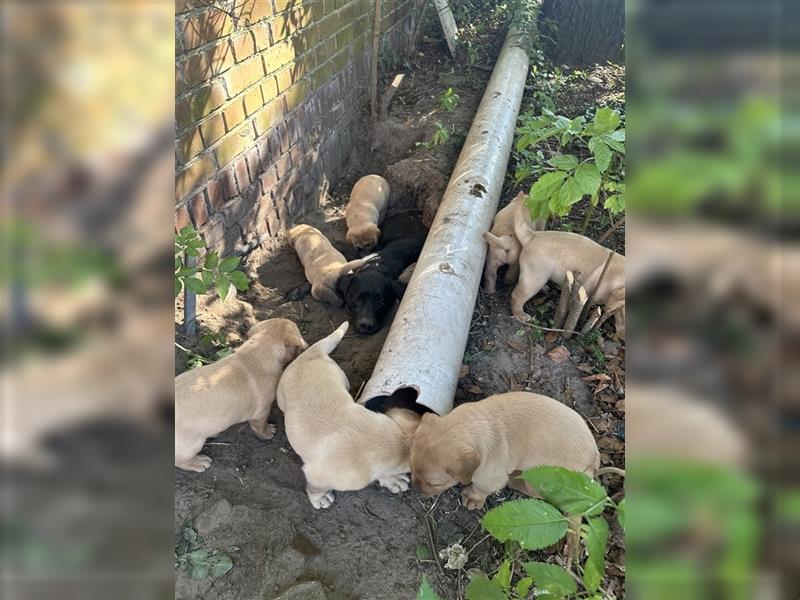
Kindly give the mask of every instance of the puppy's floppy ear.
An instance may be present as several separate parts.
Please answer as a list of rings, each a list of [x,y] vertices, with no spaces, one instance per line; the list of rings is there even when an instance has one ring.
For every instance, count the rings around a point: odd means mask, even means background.
[[[308,346],[308,345],[302,337],[293,335],[284,339],[284,343],[285,355],[287,359],[292,360],[301,354]]]
[[[353,273],[343,273],[338,279],[336,283],[336,290],[339,295],[343,298],[345,298],[348,289],[353,278]]]
[[[497,236],[489,232],[484,232],[482,235],[483,239],[490,245],[506,250],[510,249],[509,248],[509,241],[503,236]]]
[[[448,474],[455,478],[463,485],[467,485],[471,483],[473,474],[480,464],[480,458],[477,452],[471,449],[464,449],[458,455],[454,464],[447,470]]]

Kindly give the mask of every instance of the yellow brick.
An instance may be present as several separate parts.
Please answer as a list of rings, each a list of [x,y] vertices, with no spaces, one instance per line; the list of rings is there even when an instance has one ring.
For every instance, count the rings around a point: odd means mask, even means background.
[[[308,84],[304,79],[291,86],[285,95],[287,111],[292,111],[304,100],[308,92]]]
[[[195,128],[182,136],[177,140],[176,149],[179,163],[183,164],[188,162],[203,150],[203,142],[198,128]]]
[[[244,125],[225,135],[215,148],[215,153],[220,167],[223,167],[232,161],[237,156],[249,148],[250,148],[255,138],[253,128],[249,121],[244,124]]]
[[[295,54],[293,49],[291,43],[287,41],[283,41],[273,46],[263,53],[267,74],[271,73],[290,62],[294,58]]]
[[[175,192],[176,201],[180,201],[186,197],[215,173],[216,169],[213,159],[207,155],[202,155],[186,167],[176,175]]]
[[[226,131],[231,131],[244,120],[246,116],[244,108],[243,101],[239,99],[237,99],[230,102],[223,110],[223,116],[224,118]]]
[[[292,64],[282,69],[275,73],[275,78],[277,82],[278,93],[281,93],[290,87],[292,83]]]
[[[249,116],[256,112],[263,104],[261,89],[260,85],[256,85],[245,93],[243,100],[246,114]]]
[[[242,63],[231,69],[225,74],[225,78],[228,91],[231,96],[236,96],[247,88],[258,81],[263,77],[264,73],[261,57],[257,56],[243,63]]]
[[[222,113],[216,113],[201,125],[200,128],[202,133],[203,141],[206,148],[210,146],[224,135],[226,131]]]
[[[262,80],[261,85],[262,94],[264,102],[268,103],[275,98],[279,94],[278,90],[277,83],[274,76],[268,76]]]
[[[280,97],[263,107],[253,118],[253,124],[258,136],[261,136],[282,120],[285,113],[284,97]]]

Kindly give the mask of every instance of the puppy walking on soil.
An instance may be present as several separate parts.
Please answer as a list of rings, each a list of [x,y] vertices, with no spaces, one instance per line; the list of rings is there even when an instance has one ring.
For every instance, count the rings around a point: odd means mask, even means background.
[[[280,376],[285,366],[308,347],[296,325],[287,319],[270,319],[258,323],[249,330],[248,340],[231,355],[213,364],[194,369],[181,374],[175,379],[175,465],[181,469],[203,472],[212,462],[209,457],[199,453],[207,438],[214,437],[232,425],[248,420],[252,429],[259,438],[268,440],[275,434],[275,426],[267,422]]]
[[[561,286],[568,270],[581,274],[584,288],[590,293],[594,290],[607,259],[609,250],[590,239],[574,233],[555,231],[533,231],[525,222],[527,207],[520,202],[516,209],[514,223],[515,234],[522,246],[519,258],[520,273],[518,283],[511,295],[511,310],[514,317],[521,322],[527,322],[531,319],[524,311],[525,302],[535,296],[549,280]],[[620,308],[614,315],[617,336],[624,336],[625,322],[625,289],[624,256],[615,253],[595,295],[593,304],[605,305],[607,312]]]
[[[278,404],[285,415],[285,427],[289,443],[302,460],[308,498],[315,509],[330,507],[333,501],[333,491],[352,491],[362,489],[374,481],[394,493],[408,490],[409,454],[410,441],[421,417],[407,409],[390,409],[386,414],[374,412],[355,402],[349,393],[349,384],[343,370],[328,356],[340,342],[349,326],[345,322],[329,336],[314,344],[287,368],[280,380],[277,393]]]
[[[288,233],[288,238],[295,250],[304,268],[306,278],[311,285],[311,293],[313,298],[321,302],[337,307],[342,305],[342,301],[335,289],[339,278],[350,270],[363,264],[366,259],[358,259],[348,262],[344,256],[340,253],[320,231],[312,226],[303,224],[293,227]]]
[[[385,215],[390,191],[389,184],[384,178],[377,175],[368,175],[358,180],[352,190],[345,214],[347,229],[346,240],[358,250],[371,250],[378,242],[381,231],[379,227]]]
[[[515,476],[527,469],[541,465],[558,466],[594,475],[599,465],[599,452],[595,441],[582,417],[575,411],[549,397],[525,392],[511,392],[492,396],[480,401],[462,404],[443,417],[430,412],[424,415],[416,431],[411,449],[412,485],[425,495],[437,495],[458,483],[463,484],[462,501],[469,510],[482,508],[486,497],[508,485],[520,489]]]

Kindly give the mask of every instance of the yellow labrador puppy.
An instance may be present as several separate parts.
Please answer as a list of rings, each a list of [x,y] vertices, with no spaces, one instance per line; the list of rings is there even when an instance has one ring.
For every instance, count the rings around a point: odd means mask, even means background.
[[[342,305],[342,300],[336,291],[336,284],[341,275],[363,264],[366,259],[359,259],[348,262],[345,257],[341,254],[319,230],[312,226],[303,224],[293,227],[288,233],[288,238],[295,250],[304,268],[306,278],[311,285],[311,293],[313,298],[321,302],[337,307]]]
[[[491,294],[495,293],[497,272],[502,265],[509,265],[503,280],[509,285],[514,283],[517,279],[519,271],[518,260],[522,248],[514,232],[514,221],[517,204],[522,203],[525,196],[521,191],[513,200],[496,214],[491,232],[483,232],[483,237],[488,245],[483,281],[485,292]],[[546,218],[531,223],[529,213],[525,222],[536,231],[544,230],[546,226]]]
[[[348,230],[346,236],[347,241],[356,248],[366,250],[372,249],[378,242],[381,233],[379,226],[385,216],[390,190],[389,184],[383,177],[376,175],[367,175],[357,181],[351,192],[345,215]]]
[[[285,371],[278,384],[277,401],[285,416],[285,427],[289,443],[303,461],[303,470],[307,483],[306,491],[311,504],[317,509],[329,507],[333,501],[333,491],[356,491],[375,481],[394,493],[408,490],[409,446],[420,417],[412,411],[404,409],[392,409],[385,414],[372,411],[355,402],[349,392],[349,383],[343,371],[329,356],[342,339],[349,325],[346,320],[336,331],[313,345],[296,359]]]
[[[541,290],[549,280],[562,286],[567,269],[581,274],[581,281],[588,294],[592,293],[608,257],[609,250],[586,237],[574,233],[555,231],[533,231],[526,223],[527,208],[520,202],[515,209],[514,228],[515,234],[522,246],[519,258],[519,280],[511,296],[511,310],[514,317],[521,322],[527,322],[531,319],[524,311],[524,304]],[[624,336],[625,320],[625,257],[614,252],[612,260],[592,303],[605,306],[608,311],[620,308],[614,315],[617,335]]]
[[[248,340],[231,355],[215,363],[182,373],[175,379],[175,465],[182,469],[202,472],[211,465],[211,458],[199,453],[207,438],[214,437],[232,425],[248,420],[254,433],[261,439],[270,440],[275,432],[275,425],[268,423],[268,418],[275,396],[279,378],[285,366],[308,347],[296,325],[288,319],[269,319],[254,325],[248,333]]]
[[[437,495],[458,483],[463,484],[462,501],[469,510],[482,508],[487,496],[503,488],[522,471],[539,465],[558,466],[594,475],[599,465],[599,451],[589,428],[578,413],[552,398],[527,392],[510,392],[492,396],[480,401],[462,404],[443,417],[430,413],[424,414],[413,438],[410,460],[413,486],[426,495]]]

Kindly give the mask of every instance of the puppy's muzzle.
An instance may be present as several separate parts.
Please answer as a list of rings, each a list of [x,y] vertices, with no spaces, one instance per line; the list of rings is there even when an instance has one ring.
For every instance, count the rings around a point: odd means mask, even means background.
[[[371,319],[361,318],[356,321],[355,326],[357,332],[361,334],[372,334],[378,331],[379,328],[377,322]]]

